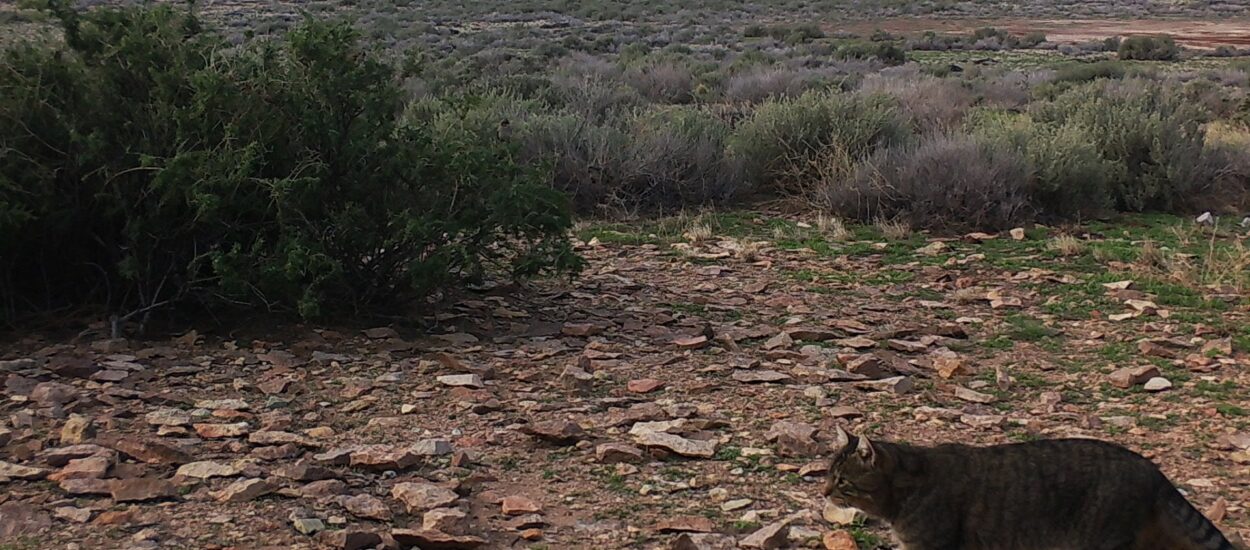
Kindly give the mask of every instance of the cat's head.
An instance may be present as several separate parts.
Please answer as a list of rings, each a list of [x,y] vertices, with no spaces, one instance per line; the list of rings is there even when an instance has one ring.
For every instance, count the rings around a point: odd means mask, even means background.
[[[870,514],[887,506],[890,495],[890,477],[894,462],[867,438],[850,434],[838,426],[836,437],[832,445],[833,454],[822,494],[836,505],[858,508]]]

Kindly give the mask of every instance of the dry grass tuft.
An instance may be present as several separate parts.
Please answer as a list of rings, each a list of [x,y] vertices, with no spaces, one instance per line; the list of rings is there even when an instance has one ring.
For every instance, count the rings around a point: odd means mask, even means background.
[[[883,218],[876,218],[875,225],[881,232],[887,240],[904,240],[911,236],[912,229],[909,223],[905,220],[897,218],[888,220]]]
[[[1071,257],[1083,255],[1088,249],[1085,242],[1071,235],[1060,235],[1053,238],[1048,244],[1048,248],[1056,252],[1062,256]]]

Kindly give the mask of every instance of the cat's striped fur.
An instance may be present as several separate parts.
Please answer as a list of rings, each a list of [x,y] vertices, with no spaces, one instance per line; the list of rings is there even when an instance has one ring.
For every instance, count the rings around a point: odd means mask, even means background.
[[[855,507],[888,524],[905,550],[1234,550],[1233,546],[1211,522],[1195,509],[1151,461],[1121,446],[1089,439],[1061,439],[978,447],[959,445],[922,447],[858,438],[839,429],[824,495],[839,505]]]

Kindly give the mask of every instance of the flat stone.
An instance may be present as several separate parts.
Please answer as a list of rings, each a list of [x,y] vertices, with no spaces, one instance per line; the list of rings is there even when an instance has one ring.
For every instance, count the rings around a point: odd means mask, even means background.
[[[437,377],[437,381],[442,384],[447,386],[456,387],[482,388],[486,387],[480,376],[476,374],[457,374],[455,375],[445,375]]]
[[[381,521],[389,521],[392,517],[392,512],[382,500],[371,495],[363,494],[343,498],[340,502],[344,509],[356,517]]]
[[[131,375],[130,371],[109,369],[107,370],[101,370],[94,373],[89,377],[92,380],[102,382],[119,382],[124,380]]]
[[[773,424],[765,437],[767,441],[774,442],[777,446],[779,455],[794,457],[807,457],[819,455],[823,450],[822,446],[813,438],[817,430],[808,424],[785,421],[780,421]]]
[[[407,513],[412,514],[422,513],[429,510],[450,506],[458,500],[459,496],[453,491],[444,487],[430,483],[422,482],[403,482],[395,485],[391,490],[392,497],[401,502],[405,505]]]
[[[327,479],[308,483],[299,488],[298,492],[302,497],[316,499],[345,494],[348,489],[347,485],[343,481],[336,479]]]
[[[61,481],[71,479],[99,479],[106,476],[114,461],[109,455],[95,455],[90,457],[72,460],[62,469],[48,476],[51,481]]]
[[[421,456],[408,447],[395,447],[381,444],[362,446],[350,452],[350,466],[358,468],[381,471],[388,470],[402,470],[412,467],[421,461]]]
[[[211,461],[199,461],[185,464],[179,467],[176,475],[199,479],[207,479],[215,477],[231,477],[239,475],[240,470],[234,466]]]
[[[280,468],[275,473],[279,476],[297,481],[316,481],[334,478],[335,474],[330,470],[306,459]]]
[[[845,362],[846,371],[852,374],[866,377],[870,379],[879,379],[888,377],[890,373],[883,365],[879,357],[871,354],[862,354],[856,356]]]
[[[882,391],[900,395],[904,394],[910,391],[914,388],[914,383],[910,377],[906,376],[896,376],[879,380],[862,381],[853,383],[855,388],[867,391]]]
[[[199,436],[206,439],[213,439],[236,438],[246,436],[250,431],[250,425],[246,422],[240,422],[228,424],[219,424],[197,423],[193,427]]]
[[[71,446],[48,449],[40,452],[37,456],[40,460],[49,465],[55,467],[60,467],[66,465],[69,461],[101,454],[110,455],[115,454],[114,450],[95,444],[81,444]]]
[[[765,341],[762,347],[765,350],[771,350],[788,348],[793,345],[794,341],[790,334],[785,332],[781,332]]]
[[[151,411],[144,416],[145,421],[150,425],[157,426],[185,426],[192,424],[192,418],[189,412],[180,409],[168,408],[162,408]]]
[[[453,449],[452,445],[449,441],[441,439],[425,439],[418,442],[409,447],[410,451],[420,456],[444,456],[452,453]]]
[[[177,489],[173,484],[166,480],[155,478],[134,478],[132,479],[120,479],[110,481],[110,492],[112,499],[116,502],[138,502],[171,498],[177,496]]]
[[[422,529],[429,531],[438,531],[453,534],[465,534],[470,526],[468,515],[464,511],[454,508],[436,508],[423,513]]]
[[[584,393],[589,392],[594,387],[594,376],[585,370],[576,366],[569,365],[565,367],[559,379],[562,385],[568,389]]]
[[[292,521],[292,527],[298,532],[305,535],[312,535],[318,532],[325,530],[326,526],[322,520],[317,518],[297,518]]]
[[[0,504],[0,541],[7,541],[18,537],[37,536],[52,527],[52,521],[49,515],[37,507],[21,501],[13,501]]]
[[[501,503],[501,510],[504,515],[513,516],[537,513],[541,512],[542,508],[540,504],[526,497],[513,495],[504,497]]]
[[[733,536],[716,533],[680,533],[674,538],[670,548],[672,550],[734,550],[739,547]]]
[[[1149,392],[1161,392],[1169,389],[1173,387],[1173,384],[1168,379],[1161,377],[1154,377],[1145,382],[1143,389]]]
[[[1160,372],[1158,368],[1154,366],[1141,366],[1137,367],[1128,367],[1119,369],[1113,372],[1109,376],[1109,380],[1112,385],[1122,389],[1128,389],[1138,385],[1142,385],[1151,379],[1160,376]]]
[[[708,345],[709,341],[708,337],[703,335],[698,335],[694,336],[683,336],[675,338],[673,342],[678,348],[691,350],[695,349],[699,349]]]
[[[59,486],[60,490],[71,495],[110,495],[112,491],[111,484],[112,480],[98,479],[66,479],[59,482]]]
[[[248,437],[248,442],[255,445],[278,445],[291,444],[303,447],[319,447],[320,444],[304,436],[288,432],[280,431],[260,431],[251,433]]]
[[[636,436],[636,442],[642,446],[659,448],[682,456],[707,459],[715,456],[717,441],[704,441],[685,438],[677,435],[660,432],[648,432]]]
[[[422,550],[472,550],[487,544],[487,540],[479,537],[468,535],[454,535],[437,531],[433,531],[409,529],[392,529],[391,537],[404,548],[418,548]]]
[[[825,501],[822,511],[822,518],[827,522],[834,525],[842,526],[851,525],[863,520],[866,517],[863,512],[855,508],[839,506],[831,502]]]
[[[771,370],[735,370],[730,377],[734,380],[743,383],[777,383],[792,380],[793,377],[787,374]]]
[[[235,481],[212,495],[218,502],[229,503],[237,503],[250,501],[273,492],[277,488],[267,481],[262,479],[253,478]]]
[[[577,423],[569,421],[548,421],[532,423],[521,427],[522,432],[550,443],[563,446],[573,445],[586,437],[586,433]]]
[[[788,544],[789,528],[788,522],[784,521],[780,521],[766,525],[744,538],[739,543],[740,547],[745,548],[754,548],[766,550],[771,550],[783,547]]]
[[[92,510],[70,506],[64,506],[53,509],[53,515],[58,518],[75,523],[87,523],[92,517]]]
[[[846,406],[836,406],[828,409],[824,412],[829,416],[835,418],[853,419],[863,417],[863,413],[854,407]]]
[[[195,403],[195,408],[211,410],[219,410],[242,411],[250,409],[250,405],[246,401],[239,399],[220,399],[218,400],[200,400]]]
[[[160,441],[134,438],[124,438],[115,442],[113,447],[118,451],[137,460],[151,464],[181,464],[192,461],[189,453],[181,448],[171,444]]]
[[[63,384],[52,382],[44,382],[36,385],[30,392],[29,397],[30,401],[41,407],[51,407],[62,406],[71,401],[77,398],[77,391],[74,387]]]
[[[48,470],[42,468],[32,467],[0,461],[0,478],[5,478],[25,480],[35,480],[42,479],[47,476]]]
[[[627,383],[627,391],[634,393],[644,394],[656,391],[664,387],[665,383],[657,379],[648,378],[632,380]]]
[[[855,349],[868,349],[876,346],[876,342],[874,340],[861,336],[854,337],[836,340],[834,344]]]
[[[983,404],[989,404],[996,401],[996,397],[992,395],[976,391],[959,386],[954,386],[954,396],[965,401]]]
[[[383,539],[381,535],[374,532],[351,529],[342,529],[337,531],[323,533],[323,541],[331,548],[335,550],[370,550],[382,545]]]
[[[635,446],[623,443],[605,443],[596,446],[595,452],[596,460],[601,463],[607,464],[622,463],[639,463],[644,460],[643,451]]]
[[[743,509],[751,505],[754,501],[748,498],[741,499],[735,499],[727,501],[721,504],[720,507],[722,511],[727,512],[735,511]]]

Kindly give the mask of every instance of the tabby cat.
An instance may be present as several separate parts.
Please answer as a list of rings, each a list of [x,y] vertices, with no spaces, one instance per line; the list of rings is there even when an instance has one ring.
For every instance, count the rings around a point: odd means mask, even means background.
[[[1150,460],[1115,444],[1087,439],[1062,439],[979,447],[954,444],[922,447],[859,438],[840,429],[823,494],[836,504],[857,508],[870,516],[888,523],[905,550],[1234,550],[1233,546],[1209,520],[1193,507]]]

